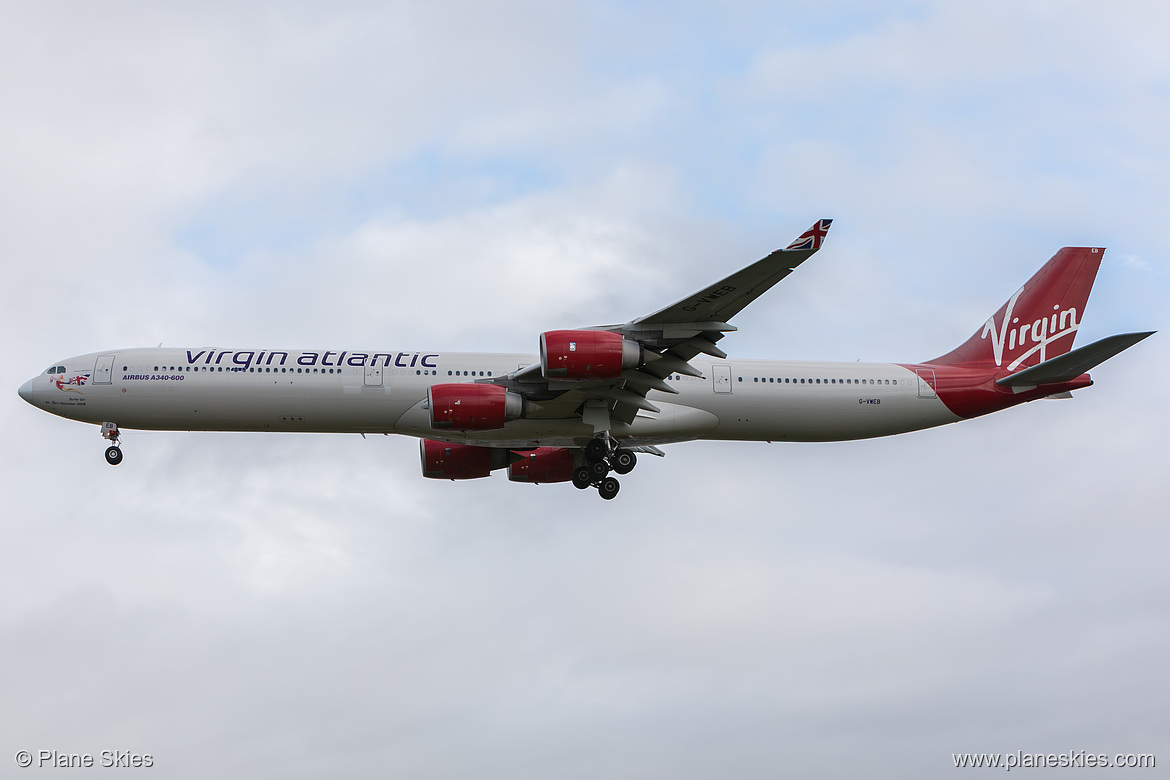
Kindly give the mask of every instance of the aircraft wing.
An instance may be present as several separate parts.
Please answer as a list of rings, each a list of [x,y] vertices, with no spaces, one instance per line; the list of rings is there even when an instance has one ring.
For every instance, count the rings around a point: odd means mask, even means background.
[[[832,219],[821,219],[788,246],[667,307],[623,325],[609,326],[604,329],[620,332],[643,343],[652,342],[659,346],[690,337],[686,334],[705,333],[720,339],[722,332],[737,330],[728,324],[731,318],[789,274],[819,249],[832,223]]]
[[[702,374],[687,362],[701,353],[720,358],[728,357],[716,344],[725,333],[738,330],[728,321],[819,250],[832,223],[832,219],[821,219],[787,246],[703,289],[653,313],[624,324],[591,327],[584,330],[603,330],[622,334],[626,339],[639,343],[645,350],[646,363],[634,369],[625,370],[618,379],[587,382],[569,382],[545,379],[540,364],[533,364],[494,381],[539,402],[551,415],[588,407],[591,400],[595,416],[598,405],[604,403],[613,419],[629,423],[641,412],[656,413],[659,409],[645,398],[650,389],[678,393],[664,379],[675,373],[698,377]]]

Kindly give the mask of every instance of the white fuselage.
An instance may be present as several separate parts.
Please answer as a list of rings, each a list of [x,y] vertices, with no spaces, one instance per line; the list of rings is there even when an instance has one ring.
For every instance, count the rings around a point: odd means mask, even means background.
[[[580,402],[569,397],[496,430],[469,432],[432,430],[426,403],[429,385],[503,377],[537,361],[535,355],[402,352],[182,349],[122,349],[62,360],[60,373],[43,373],[21,387],[21,396],[42,409],[67,418],[97,424],[112,421],[122,428],[160,430],[386,433],[504,447],[575,446],[595,434],[576,411]],[[691,361],[704,378],[672,375],[665,381],[680,392],[671,395],[654,389],[647,397],[660,412],[641,411],[631,424],[614,423],[611,434],[631,446],[700,439],[790,441],[824,441],[869,438],[932,427],[959,420],[910,369],[894,364],[699,359]]]

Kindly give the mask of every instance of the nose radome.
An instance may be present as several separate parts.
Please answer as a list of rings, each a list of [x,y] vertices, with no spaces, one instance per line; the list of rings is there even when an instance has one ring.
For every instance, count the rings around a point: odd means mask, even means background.
[[[33,392],[33,380],[26,381],[19,389],[18,393],[22,399],[30,403],[34,403]]]

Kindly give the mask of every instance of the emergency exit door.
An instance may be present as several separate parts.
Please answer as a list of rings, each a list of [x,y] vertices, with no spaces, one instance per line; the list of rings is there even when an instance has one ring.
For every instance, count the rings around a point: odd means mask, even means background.
[[[110,354],[108,355],[101,355],[97,359],[92,380],[93,384],[110,384],[112,381],[112,368],[116,355]]]
[[[365,366],[364,386],[371,387],[383,386],[383,367],[375,357],[370,365]]]
[[[731,371],[730,366],[718,364],[713,366],[712,376],[713,378],[713,390],[717,393],[732,393]]]

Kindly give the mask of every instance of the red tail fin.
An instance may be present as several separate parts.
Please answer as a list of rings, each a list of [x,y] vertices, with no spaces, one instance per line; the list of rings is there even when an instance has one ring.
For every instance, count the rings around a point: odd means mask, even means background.
[[[975,333],[963,344],[951,352],[927,362],[937,364],[1005,368],[1011,372],[1066,353],[1070,350],[1104,251],[1100,248],[1067,247],[1060,250]]]

